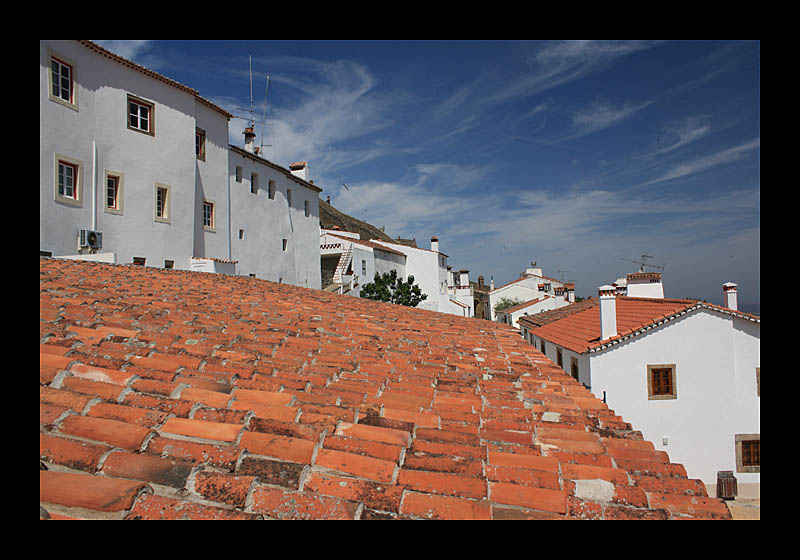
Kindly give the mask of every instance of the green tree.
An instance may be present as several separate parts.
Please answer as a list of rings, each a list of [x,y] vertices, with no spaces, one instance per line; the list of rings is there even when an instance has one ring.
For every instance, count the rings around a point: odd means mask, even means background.
[[[427,299],[427,295],[422,292],[419,286],[415,284],[413,275],[408,276],[407,281],[403,281],[402,278],[398,278],[397,273],[394,269],[382,275],[375,274],[373,282],[363,285],[360,292],[362,298],[415,307],[422,301]]]
[[[494,308],[494,312],[496,313],[524,302],[521,301],[521,300],[505,298],[500,298],[499,302],[495,304]]]

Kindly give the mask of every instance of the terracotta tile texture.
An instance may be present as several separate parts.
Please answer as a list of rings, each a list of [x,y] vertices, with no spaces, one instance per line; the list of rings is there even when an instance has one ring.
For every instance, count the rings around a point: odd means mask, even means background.
[[[725,503],[707,495],[704,486],[647,441],[631,426],[507,326],[241,277],[43,258],[40,263],[40,519],[519,519],[730,519]]]

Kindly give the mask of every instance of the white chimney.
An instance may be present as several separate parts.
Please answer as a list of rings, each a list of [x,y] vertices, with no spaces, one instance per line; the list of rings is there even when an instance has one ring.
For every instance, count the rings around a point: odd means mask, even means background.
[[[307,162],[304,161],[300,162],[296,162],[289,165],[290,170],[292,174],[304,180],[305,181],[310,182],[310,170]]]
[[[459,284],[460,287],[469,287],[469,270],[465,269],[463,269],[459,271],[460,275],[460,279]]]
[[[567,300],[570,304],[575,302],[575,298],[574,283],[568,283],[564,285],[566,290],[567,296]]]
[[[248,126],[244,130],[244,135],[245,139],[244,148],[246,152],[254,153],[254,145],[255,133],[253,127]]]
[[[617,335],[617,326],[616,305],[615,288],[609,285],[605,285],[598,288],[600,304],[601,341]]]
[[[490,291],[493,291],[495,288],[493,277],[492,275],[490,278]]]
[[[439,244],[438,237],[434,236],[432,237],[431,238],[431,251],[439,253]]]
[[[723,285],[723,306],[729,309],[734,310],[738,310],[737,295],[737,283],[728,282]]]
[[[556,305],[561,306],[565,301],[565,286],[556,286],[553,288],[556,300]]]

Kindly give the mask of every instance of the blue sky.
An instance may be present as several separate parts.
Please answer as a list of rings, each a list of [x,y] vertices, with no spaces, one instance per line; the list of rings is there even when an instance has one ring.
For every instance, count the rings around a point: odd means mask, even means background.
[[[263,120],[266,76],[270,76],[265,128],[257,124],[257,145],[264,139],[266,158],[285,167],[293,161],[309,161],[312,178],[336,208],[426,247],[434,234],[455,269],[469,268],[471,279],[493,277],[497,286],[515,279],[534,260],[546,275],[575,282],[578,296],[597,295],[597,287],[638,269],[632,261],[649,254],[648,263],[664,267],[665,296],[690,297],[721,303],[723,282],[738,282],[740,304],[760,304],[760,42],[711,41],[97,41],[110,50],[198,90],[200,94],[237,115],[247,117],[250,104],[249,55],[253,66],[253,99],[257,120]],[[230,143],[242,146],[245,119],[230,120]]]

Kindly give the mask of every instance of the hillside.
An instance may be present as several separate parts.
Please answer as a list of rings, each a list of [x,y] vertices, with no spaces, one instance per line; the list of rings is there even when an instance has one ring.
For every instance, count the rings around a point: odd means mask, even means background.
[[[387,234],[381,229],[364,221],[359,220],[336,209],[329,203],[321,199],[319,200],[320,215],[320,227],[324,229],[333,229],[338,228],[344,231],[355,232],[359,233],[362,239],[366,240],[375,239],[387,242],[397,243],[398,241]]]

